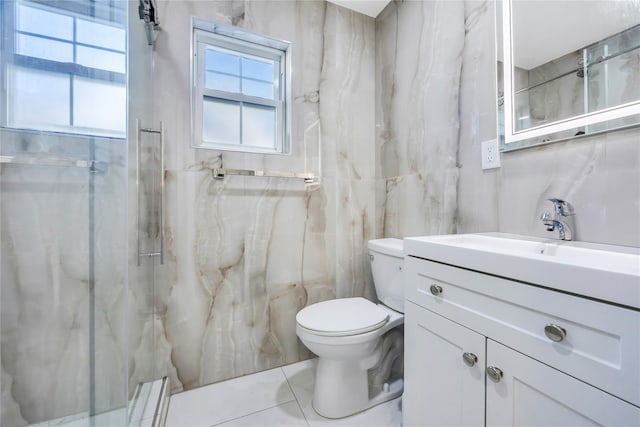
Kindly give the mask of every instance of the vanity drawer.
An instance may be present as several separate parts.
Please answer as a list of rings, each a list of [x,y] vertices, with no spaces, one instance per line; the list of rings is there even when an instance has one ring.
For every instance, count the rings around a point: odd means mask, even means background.
[[[640,312],[625,308],[510,280],[408,256],[405,261],[406,285],[406,299],[503,344],[640,407]]]

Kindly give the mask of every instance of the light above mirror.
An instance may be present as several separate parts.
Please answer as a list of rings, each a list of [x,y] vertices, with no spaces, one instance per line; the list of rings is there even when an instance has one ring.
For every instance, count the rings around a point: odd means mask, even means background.
[[[498,86],[503,95],[499,97],[499,125],[503,151],[628,127],[640,124],[640,0],[596,1],[504,0],[497,5],[498,47]]]

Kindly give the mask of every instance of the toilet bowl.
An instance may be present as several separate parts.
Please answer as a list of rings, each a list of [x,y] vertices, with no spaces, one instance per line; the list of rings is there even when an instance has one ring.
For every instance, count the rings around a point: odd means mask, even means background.
[[[297,335],[306,347],[318,356],[313,399],[313,407],[318,414],[330,418],[341,418],[361,411],[394,398],[402,394],[403,386],[401,371],[403,351],[404,291],[402,277],[403,259],[402,240],[396,239],[371,240],[368,245],[376,292],[381,303],[377,304],[360,297],[331,300],[314,304],[304,308],[296,316],[296,327]]]

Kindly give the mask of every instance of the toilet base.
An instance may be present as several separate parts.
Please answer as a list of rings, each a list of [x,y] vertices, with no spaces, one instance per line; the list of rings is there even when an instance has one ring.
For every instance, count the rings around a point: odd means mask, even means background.
[[[392,369],[398,361],[402,362],[403,344],[403,336],[401,331],[393,330],[385,335],[380,341],[374,352],[367,357],[361,359],[337,360],[320,357],[316,369],[314,394],[312,403],[314,409],[319,415],[329,418],[342,418],[362,411],[402,395],[403,389],[403,381],[402,377],[392,373]]]
[[[354,402],[342,392],[338,393],[329,401],[324,401],[316,399],[317,394],[314,391],[314,397],[312,402],[312,406],[316,413],[326,418],[334,419],[347,417],[394,399],[402,395],[404,383],[402,378],[399,378],[385,384],[384,388],[377,394],[368,400]]]

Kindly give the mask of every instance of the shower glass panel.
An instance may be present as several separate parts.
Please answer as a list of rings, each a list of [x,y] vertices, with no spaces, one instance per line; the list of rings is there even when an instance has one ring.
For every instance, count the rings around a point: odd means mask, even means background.
[[[12,0],[0,2],[2,104],[0,108],[0,347],[2,399],[0,409],[2,426],[20,426],[55,421],[59,424],[119,426],[127,424],[129,359],[127,321],[128,294],[127,221],[128,152],[126,134],[127,58],[127,1],[84,1],[54,2]]]
[[[164,256],[163,161],[164,141],[162,125],[154,113],[154,29],[153,22],[148,25],[138,19],[138,2],[129,2],[129,50],[129,121],[128,125],[129,143],[129,284],[131,292],[129,315],[129,341],[131,345],[131,363],[129,371],[129,387],[133,410],[131,420],[134,424],[140,417],[149,416],[142,413],[141,408],[156,408],[158,403],[158,390],[150,383],[167,375],[157,360],[158,349],[161,345],[157,338],[164,335],[162,320],[165,310],[162,295],[156,290],[168,288],[162,285],[165,275]]]

